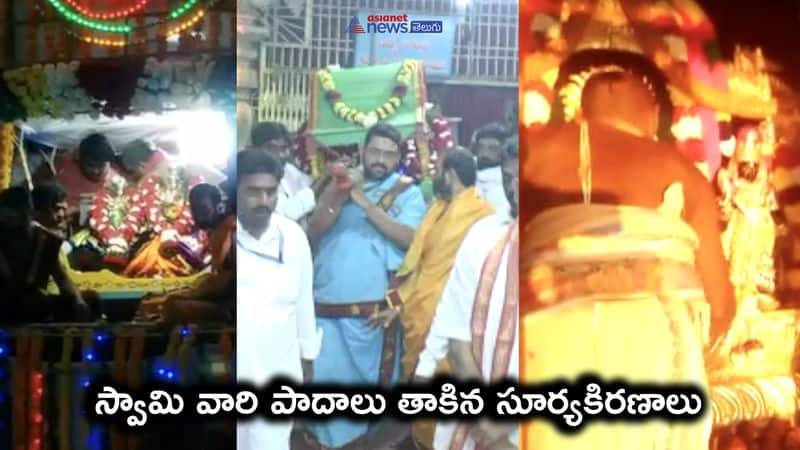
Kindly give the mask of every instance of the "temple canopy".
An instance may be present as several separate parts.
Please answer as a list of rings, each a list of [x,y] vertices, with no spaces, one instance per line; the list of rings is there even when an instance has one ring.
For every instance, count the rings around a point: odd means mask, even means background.
[[[130,115],[120,118],[104,116],[94,117],[86,114],[76,116],[71,119],[57,119],[46,117],[29,119],[18,124],[24,132],[26,141],[56,149],[74,149],[86,135],[95,132],[104,134],[118,151],[135,140],[144,140],[171,151],[167,152],[177,163],[188,166],[194,174],[202,176],[211,182],[220,182],[223,177],[220,169],[224,168],[228,155],[227,149],[232,148],[234,133],[223,112],[212,110],[180,110],[160,113],[148,113],[136,115]]]

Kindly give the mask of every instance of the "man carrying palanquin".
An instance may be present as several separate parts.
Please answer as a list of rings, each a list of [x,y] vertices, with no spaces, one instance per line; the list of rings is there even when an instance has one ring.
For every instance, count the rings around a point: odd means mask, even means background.
[[[314,293],[318,323],[324,333],[323,348],[314,365],[313,383],[368,384],[389,385],[399,379],[400,332],[393,326],[387,329],[371,326],[378,322],[377,313],[387,307],[385,296],[389,286],[390,274],[398,269],[427,208],[422,193],[418,187],[405,181],[396,171],[401,158],[400,148],[402,137],[399,131],[390,125],[378,123],[367,131],[362,152],[363,171],[351,166],[346,183],[331,180],[324,189],[309,220],[307,232],[315,252],[314,267]],[[366,436],[372,426],[364,421],[332,420],[307,424],[312,437],[311,448],[340,448]]]

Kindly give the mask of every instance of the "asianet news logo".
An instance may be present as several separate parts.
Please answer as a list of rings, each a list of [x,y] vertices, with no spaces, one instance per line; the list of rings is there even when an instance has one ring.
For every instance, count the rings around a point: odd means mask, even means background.
[[[410,20],[407,14],[395,15],[372,14],[367,17],[366,28],[361,24],[357,16],[353,16],[346,31],[351,34],[362,34],[366,33],[377,34],[429,33],[443,33],[443,28],[442,21],[434,20]]]

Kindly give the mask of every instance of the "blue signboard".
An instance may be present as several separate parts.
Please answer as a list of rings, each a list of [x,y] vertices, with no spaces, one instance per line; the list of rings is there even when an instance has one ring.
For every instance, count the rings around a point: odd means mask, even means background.
[[[361,66],[393,63],[408,59],[423,60],[426,77],[436,79],[449,78],[452,74],[452,60],[457,22],[454,17],[416,15],[382,11],[363,11],[351,19],[345,32],[355,37],[355,66]]]

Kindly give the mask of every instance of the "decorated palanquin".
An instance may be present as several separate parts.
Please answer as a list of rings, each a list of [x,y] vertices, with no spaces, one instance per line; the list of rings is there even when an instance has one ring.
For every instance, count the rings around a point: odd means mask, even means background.
[[[335,155],[331,149],[362,144],[368,128],[380,120],[394,126],[407,138],[401,170],[410,182],[418,182],[430,187],[433,178],[432,167],[437,155],[453,145],[448,124],[439,114],[426,114],[426,85],[421,61],[405,60],[397,63],[346,69],[327,68],[316,72],[312,84],[311,111],[302,146],[313,178],[324,176],[328,171],[327,164]]]
[[[98,119],[123,118],[129,115],[184,109],[203,108],[224,111],[233,109],[235,65],[230,63],[236,46],[236,2],[232,0],[186,0],[167,2],[128,0],[54,0],[30,1],[0,0],[0,46],[0,65],[3,69],[0,79],[0,189],[5,188],[23,172],[27,171],[17,131],[28,122],[49,119],[69,121],[77,117]],[[207,263],[205,236],[193,230],[185,188],[177,190],[163,177],[150,179],[151,187],[131,193],[131,187],[111,179],[100,194],[95,195],[93,225],[71,237],[76,248],[101,250],[82,253],[91,261],[111,255],[99,264],[74,264],[86,270],[78,270],[70,264],[82,259],[61,255],[72,279],[80,289],[96,290],[102,294],[138,296],[145,292],[160,292],[185,287],[193,283]],[[103,268],[106,263],[113,263],[114,271]]]
[[[106,263],[122,268],[127,277],[161,277],[186,276],[201,270],[209,263],[209,257],[206,251],[207,237],[205,232],[196,230],[188,203],[188,192],[200,179],[189,180],[189,176],[183,168],[169,166],[159,173],[147,175],[140,183],[129,183],[125,178],[116,174],[111,177],[103,190],[96,195],[91,211],[89,225],[92,235],[97,238],[106,255]]]
[[[714,27],[697,4],[688,0],[656,2],[617,0],[541,0],[520,3],[521,28],[531,30],[521,38],[520,121],[525,127],[580,119],[581,90],[593,71],[592,67],[562,74],[562,62],[574,53],[613,50],[645,56],[661,71],[668,84],[668,100],[675,113],[664,125],[677,140],[678,147],[719,189],[725,232],[721,238],[732,265],[732,281],[737,290],[738,314],[724,344],[709,351],[706,362],[710,386],[711,407],[717,431],[711,448],[734,448],[721,438],[748,429],[774,434],[776,429],[795,422],[798,398],[795,362],[800,311],[780,308],[774,297],[776,275],[774,249],[778,226],[773,219],[775,204],[774,182],[770,169],[777,139],[773,125],[778,108],[770,88],[771,83],[761,51],[737,49],[732,62],[722,61],[720,53],[707,51],[716,47]],[[722,131],[736,121],[752,124],[750,128]]]
[[[103,256],[103,270],[89,271],[71,264],[67,264],[75,281],[81,286],[98,283],[103,286],[103,291],[152,291],[154,286],[166,289],[184,287],[195,279],[210,263],[207,233],[196,228],[192,218],[188,195],[191,187],[202,180],[197,177],[191,177],[183,167],[168,165],[134,183],[115,173],[110,176],[104,188],[95,195],[87,228],[76,233],[71,240],[75,251],[92,251]]]

